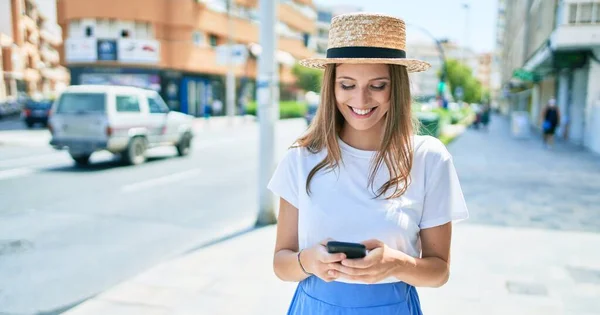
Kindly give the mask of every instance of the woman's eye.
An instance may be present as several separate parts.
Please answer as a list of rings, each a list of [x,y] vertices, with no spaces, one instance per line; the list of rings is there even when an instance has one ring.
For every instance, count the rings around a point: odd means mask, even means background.
[[[354,87],[354,85],[349,85],[341,84],[342,89],[347,90],[353,89]]]
[[[383,84],[379,85],[375,85],[371,86],[372,89],[377,90],[383,90],[386,86],[386,84]]]

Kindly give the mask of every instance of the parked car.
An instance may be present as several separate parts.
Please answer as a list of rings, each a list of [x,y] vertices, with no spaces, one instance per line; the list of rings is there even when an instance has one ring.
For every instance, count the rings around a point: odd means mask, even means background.
[[[307,123],[307,125],[310,125],[312,122],[316,114],[318,107],[319,106],[307,106],[307,110],[305,115],[305,119]]]
[[[320,99],[319,95],[316,92],[308,91],[305,96],[307,105],[307,110],[305,114],[305,119],[307,123],[307,126],[311,124],[316,114],[319,105]]]
[[[124,162],[134,165],[144,163],[146,159],[145,153],[147,148],[159,146],[175,146],[180,157],[189,154],[193,136],[193,117],[179,112],[171,111],[157,92],[132,87],[81,85],[68,87],[54,104],[50,113],[49,128],[52,134],[51,145],[58,150],[67,149],[77,165],[86,165],[94,152],[104,150],[120,155]]]
[[[31,128],[37,123],[47,126],[49,116],[50,110],[52,106],[52,101],[48,100],[36,101],[31,99],[26,101],[23,107],[22,113],[22,117],[24,121],[28,128]]]

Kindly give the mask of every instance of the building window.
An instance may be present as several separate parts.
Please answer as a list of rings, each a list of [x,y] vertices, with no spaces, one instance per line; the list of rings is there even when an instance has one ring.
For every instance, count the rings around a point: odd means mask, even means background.
[[[218,37],[216,35],[212,34],[209,36],[210,46],[215,47],[218,45]]]
[[[310,41],[311,36],[310,35],[309,33],[304,33],[303,35],[303,39],[304,45],[305,47],[309,47]]]
[[[92,37],[94,36],[93,31],[93,27],[91,26],[86,26],[85,31],[85,37]]]
[[[195,31],[194,33],[193,31],[192,37],[193,43],[197,46],[204,46],[205,44],[205,40],[204,35],[203,33],[199,31]]]
[[[592,16],[593,4],[591,3],[581,3],[579,9],[579,17],[578,22],[584,24],[588,24],[592,22]]]
[[[577,21],[577,4],[570,4],[569,7],[569,24],[575,24]]]
[[[77,20],[73,20],[69,22],[69,37],[72,38],[80,38],[82,33],[81,32],[81,21]]]
[[[136,38],[143,39],[149,39],[153,38],[152,24],[151,23],[143,22],[136,22],[135,25],[135,34]]]

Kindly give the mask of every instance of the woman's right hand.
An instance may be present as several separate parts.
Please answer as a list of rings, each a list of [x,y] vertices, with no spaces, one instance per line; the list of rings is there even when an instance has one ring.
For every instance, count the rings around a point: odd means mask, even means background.
[[[332,240],[331,239],[327,239],[312,247],[303,250],[300,255],[300,260],[306,272],[310,273],[329,283],[337,278],[337,276],[333,276],[329,273],[335,269],[330,268],[330,264],[335,263],[339,263],[346,258],[345,254],[341,253],[332,254],[328,253],[326,246],[327,242]]]

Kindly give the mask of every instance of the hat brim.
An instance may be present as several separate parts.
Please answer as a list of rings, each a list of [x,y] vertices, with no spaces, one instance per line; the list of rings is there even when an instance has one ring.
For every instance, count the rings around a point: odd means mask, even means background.
[[[324,69],[327,64],[392,64],[406,66],[408,73],[421,72],[428,70],[432,66],[428,63],[417,59],[394,58],[390,59],[382,58],[308,58],[300,61],[300,64],[306,67],[317,69]]]

